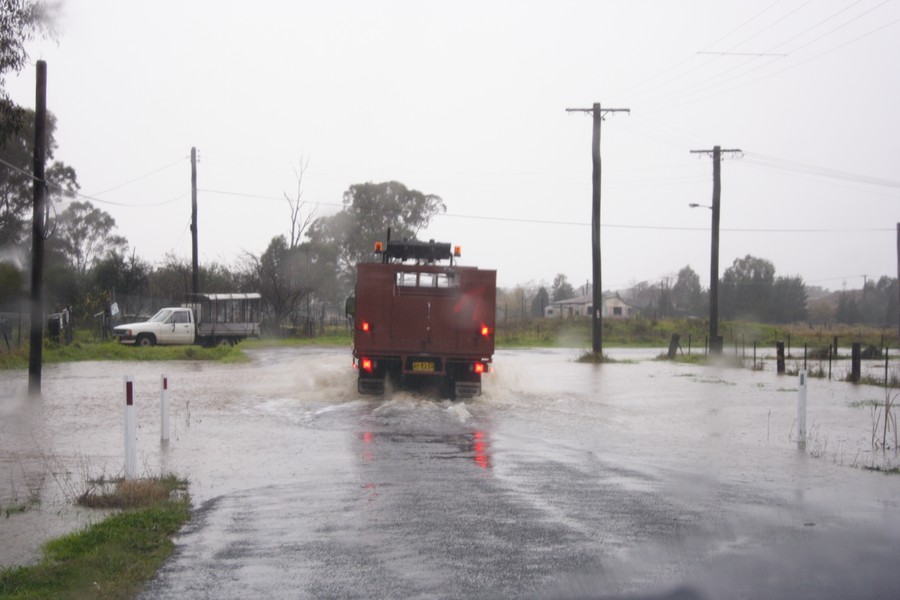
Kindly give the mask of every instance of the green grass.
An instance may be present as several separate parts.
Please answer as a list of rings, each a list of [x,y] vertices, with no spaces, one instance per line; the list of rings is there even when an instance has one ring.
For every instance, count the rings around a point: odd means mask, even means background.
[[[883,339],[885,345],[896,349],[899,344],[896,328],[887,330],[875,328],[837,326],[827,329],[800,324],[790,325],[774,325],[733,321],[724,321],[719,324],[719,333],[724,339],[724,352],[733,354],[736,344],[742,351],[746,348],[747,357],[751,358],[753,342],[763,349],[774,349],[776,341],[790,341],[790,351],[794,356],[801,355],[805,343],[811,352],[830,345],[836,335],[840,346],[845,349],[853,342],[860,342],[866,347],[880,348]],[[708,321],[703,319],[649,319],[640,317],[629,319],[603,319],[603,345],[611,347],[668,347],[673,332],[679,334],[681,347],[686,355],[690,344],[691,354],[703,354],[709,328]],[[536,319],[496,323],[496,342],[498,347],[590,347],[592,343],[592,319],[582,317],[563,319]]]
[[[891,467],[875,466],[865,466],[864,469],[872,471],[880,472],[887,475],[900,475],[900,466]]]
[[[76,341],[71,344],[59,344],[51,342],[45,342],[42,352],[42,359],[44,364],[86,361],[170,361],[174,360],[205,361],[218,361],[228,363],[245,362],[249,360],[240,349],[241,345],[233,347],[223,346],[208,348],[193,345],[141,347],[119,344],[113,341],[100,342]],[[22,348],[9,352],[0,352],[0,369],[21,369],[29,367],[29,351],[27,345]]]
[[[144,491],[135,495],[143,499],[136,502],[140,507],[126,510],[82,530],[48,542],[43,548],[43,557],[37,565],[0,570],[0,598],[30,599],[47,598],[73,599],[78,598],[131,598],[139,591],[142,585],[154,575],[174,548],[171,538],[190,517],[190,502],[186,494],[179,492],[185,482],[172,477],[155,480],[141,486]],[[157,487],[170,492],[160,494],[145,491]],[[111,496],[123,495],[112,491]]]

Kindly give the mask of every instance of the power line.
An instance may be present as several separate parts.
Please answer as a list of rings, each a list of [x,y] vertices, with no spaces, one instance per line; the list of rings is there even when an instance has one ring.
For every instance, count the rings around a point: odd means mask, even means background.
[[[182,162],[188,158],[186,155],[173,162],[143,175],[104,190],[94,193],[94,196],[98,196],[105,193],[125,187],[131,184],[149,177],[174,166]]]
[[[746,76],[755,71],[766,66],[772,62],[761,65],[743,73],[737,75],[723,82],[715,83],[700,89],[693,89],[687,92],[673,94],[658,99],[655,104],[666,102],[666,108],[670,109],[705,100],[748,86],[778,75],[790,70],[804,65],[825,55],[829,54],[877,33],[900,22],[900,17],[838,45],[823,51],[799,62],[788,65],[780,69],[761,76],[703,96],[691,97],[695,94],[701,94],[706,91],[722,85],[740,77]],[[685,99],[679,104],[671,104],[672,99],[676,99],[680,96]],[[847,24],[847,23],[834,29],[826,35]],[[882,3],[874,8],[878,8],[885,3]]]
[[[156,207],[172,203],[184,197],[188,192],[183,193],[176,197],[166,201],[143,204],[132,204],[102,199],[89,195],[83,194],[79,192],[72,192],[57,183],[44,179],[40,179],[31,173],[12,164],[0,158],[0,163],[13,170],[28,177],[33,181],[41,181],[48,187],[53,188],[66,195],[71,194],[78,198],[103,204],[125,207],[140,208],[145,208]],[[172,164],[154,171],[154,173],[172,166]],[[141,179],[152,174],[151,173],[137,179]],[[116,187],[121,187],[132,182],[129,182]]]
[[[755,165],[792,172],[796,172],[872,185],[885,187],[900,188],[900,180],[894,180],[870,176],[826,167],[822,167],[752,152],[745,152],[744,157],[746,162]]]

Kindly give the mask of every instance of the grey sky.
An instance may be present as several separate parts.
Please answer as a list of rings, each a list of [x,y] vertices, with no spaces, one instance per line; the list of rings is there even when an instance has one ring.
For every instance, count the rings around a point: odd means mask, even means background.
[[[281,194],[296,190],[293,169],[303,155],[308,161],[303,196],[322,216],[339,210],[343,191],[356,182],[396,180],[444,199],[449,210],[420,236],[463,245],[463,263],[497,268],[499,285],[548,282],[561,271],[577,286],[590,278],[590,117],[565,113],[566,107],[628,107],[632,114],[611,116],[602,127],[604,288],[670,276],[689,263],[708,285],[710,211],[687,208],[689,202],[710,203],[712,160],[690,154],[690,149],[742,148],[746,155],[723,162],[721,271],[746,253],[772,260],[781,275],[801,274],[810,285],[861,287],[864,276],[896,275],[896,224],[900,219],[900,82],[895,64],[900,53],[900,4],[897,0],[742,2],[609,1],[499,2],[136,2],[66,0],[59,41],[33,43],[31,56],[49,62],[48,107],[58,116],[58,158],[75,167],[84,194],[109,213],[140,256],[156,262],[168,251],[190,258],[190,147],[199,150],[199,212],[201,260],[233,264],[243,252],[262,252],[274,235],[289,232],[288,208]],[[34,106],[34,68],[8,83],[15,100]]]

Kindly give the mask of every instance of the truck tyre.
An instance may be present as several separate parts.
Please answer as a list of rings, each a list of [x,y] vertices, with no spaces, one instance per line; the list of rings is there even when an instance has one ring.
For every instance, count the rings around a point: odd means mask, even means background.
[[[218,338],[217,343],[218,346],[227,346],[229,347],[234,345],[234,341],[230,338]]]
[[[154,336],[149,334],[140,334],[136,340],[136,345],[144,347],[156,346],[156,340]]]

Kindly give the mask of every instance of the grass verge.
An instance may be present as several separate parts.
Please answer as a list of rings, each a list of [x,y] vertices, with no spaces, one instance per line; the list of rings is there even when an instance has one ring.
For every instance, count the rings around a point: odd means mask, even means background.
[[[194,345],[172,346],[137,347],[119,344],[113,341],[101,342],[88,342],[76,341],[69,345],[45,342],[42,352],[42,359],[45,364],[85,361],[171,361],[176,360],[199,361],[217,361],[227,363],[237,363],[250,361],[239,347],[221,346],[209,348]],[[22,348],[6,353],[0,352],[0,369],[23,369],[28,367],[29,359],[29,350],[26,344]]]
[[[30,599],[47,598],[87,598],[116,599],[133,597],[144,583],[154,575],[174,548],[171,538],[190,517],[190,501],[184,490],[186,483],[173,476],[163,478],[124,482],[118,481],[99,484],[79,502],[99,502],[96,506],[119,508],[123,511],[87,528],[51,541],[44,545],[42,559],[37,565],[0,570],[0,598]]]

